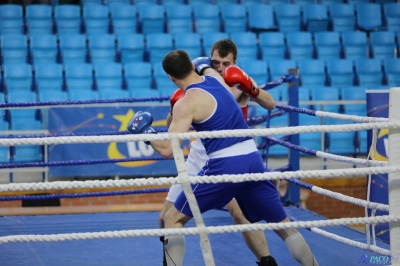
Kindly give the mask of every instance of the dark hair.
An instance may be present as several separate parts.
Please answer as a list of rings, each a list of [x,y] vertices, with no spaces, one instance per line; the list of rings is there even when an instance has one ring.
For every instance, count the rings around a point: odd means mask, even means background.
[[[228,39],[223,39],[214,43],[211,50],[211,54],[210,57],[214,52],[216,49],[221,58],[223,58],[228,56],[229,53],[232,53],[233,57],[233,58],[236,62],[238,50],[236,45],[232,40]]]
[[[170,52],[163,58],[162,65],[165,72],[173,77],[177,79],[183,79],[187,77],[193,71],[192,67],[192,63],[187,53],[183,50],[175,50]]]

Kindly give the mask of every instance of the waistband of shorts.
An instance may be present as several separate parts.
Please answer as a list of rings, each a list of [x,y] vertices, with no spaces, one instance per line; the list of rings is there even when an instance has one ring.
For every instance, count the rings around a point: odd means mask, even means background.
[[[243,141],[223,149],[210,153],[209,156],[211,158],[216,158],[229,157],[248,154],[253,152],[258,151],[257,147],[253,139]]]

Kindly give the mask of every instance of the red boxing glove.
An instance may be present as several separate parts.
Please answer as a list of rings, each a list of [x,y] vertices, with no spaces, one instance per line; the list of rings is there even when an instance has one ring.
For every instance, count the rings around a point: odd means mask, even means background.
[[[253,82],[245,72],[238,67],[234,65],[226,68],[224,72],[223,77],[228,86],[233,86],[238,85],[237,87],[244,93],[250,97],[252,98],[256,98],[259,94],[259,90],[257,86]]]
[[[179,88],[171,95],[170,100],[170,107],[171,105],[170,112],[172,116],[172,110],[175,104],[178,100],[184,96],[184,91]]]

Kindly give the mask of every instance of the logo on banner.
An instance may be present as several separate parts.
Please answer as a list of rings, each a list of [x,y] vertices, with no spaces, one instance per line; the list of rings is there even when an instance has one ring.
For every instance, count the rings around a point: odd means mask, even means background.
[[[383,161],[388,161],[388,129],[384,129],[386,128],[382,129],[381,129],[378,134],[377,142],[375,150],[375,155],[374,160]],[[373,156],[372,149],[370,154],[371,158]]]

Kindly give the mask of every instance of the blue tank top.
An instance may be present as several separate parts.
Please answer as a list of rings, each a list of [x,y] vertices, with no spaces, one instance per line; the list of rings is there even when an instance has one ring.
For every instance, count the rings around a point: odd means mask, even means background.
[[[192,123],[193,128],[198,132],[203,131],[229,130],[232,129],[247,129],[249,128],[246,122],[243,118],[243,114],[232,93],[227,89],[215,78],[211,76],[204,76],[204,81],[199,83],[192,84],[187,87],[186,91],[193,89],[200,89],[210,94],[216,100],[216,108],[211,116],[205,120],[199,123]],[[206,150],[207,154],[229,147],[237,143],[250,139],[252,137],[232,137],[228,138],[210,138],[202,139],[202,142]]]

